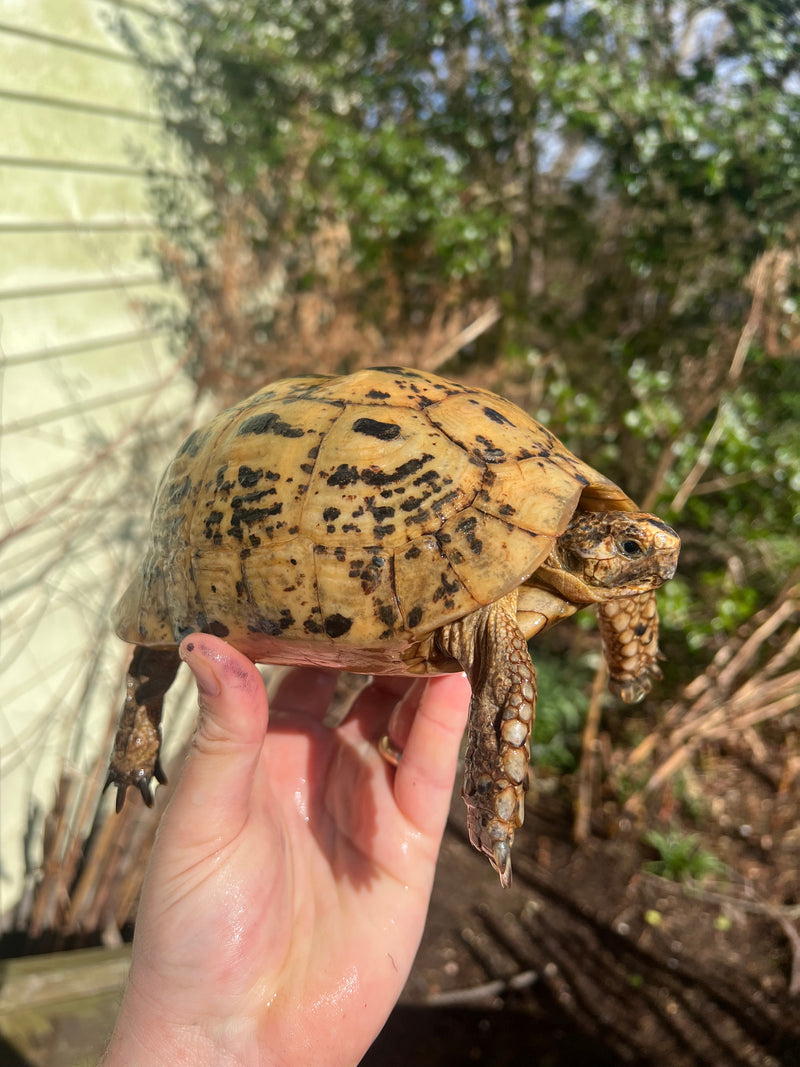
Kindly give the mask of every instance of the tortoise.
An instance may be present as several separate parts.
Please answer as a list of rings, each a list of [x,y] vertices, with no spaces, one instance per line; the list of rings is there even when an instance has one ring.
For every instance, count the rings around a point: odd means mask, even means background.
[[[140,568],[115,610],[117,635],[136,646],[107,782],[117,786],[119,811],[128,786],[136,786],[151,805],[150,780],[166,781],[159,760],[162,700],[180,665],[176,647],[189,632],[205,631],[222,637],[256,662],[324,666],[358,674],[426,675],[465,670],[472,688],[463,789],[471,843],[487,855],[504,886],[511,882],[511,842],[523,820],[529,741],[535,710],[536,674],[526,645],[530,638],[586,605],[596,604],[612,691],[628,703],[641,700],[658,676],[658,622],[654,590],[675,573],[680,539],[656,516],[640,513],[622,490],[569,452],[551,432],[502,397],[418,370],[381,366],[344,376],[304,376],[271,383],[187,436],[161,481],[153,507],[150,542]]]

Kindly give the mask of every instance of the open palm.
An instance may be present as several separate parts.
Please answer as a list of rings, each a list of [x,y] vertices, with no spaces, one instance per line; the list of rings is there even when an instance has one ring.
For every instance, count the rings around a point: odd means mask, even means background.
[[[187,763],[163,819],[142,894],[131,974],[106,1064],[161,1062],[204,1064],[356,1064],[379,1031],[406,981],[423,929],[467,711],[470,687],[460,674],[409,685],[407,679],[378,679],[361,695],[347,721],[335,731],[321,725],[333,684],[332,675],[308,669],[290,671],[271,708],[268,737],[266,698],[260,675],[248,659],[209,635],[195,635],[185,641],[181,652],[198,677],[202,718]],[[380,757],[375,742],[387,732],[404,753],[396,771]]]

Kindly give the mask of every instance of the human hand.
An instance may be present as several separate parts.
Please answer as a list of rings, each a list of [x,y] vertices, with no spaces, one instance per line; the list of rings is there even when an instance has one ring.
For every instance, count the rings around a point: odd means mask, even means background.
[[[180,648],[199,683],[201,717],[193,745],[160,826],[139,905],[131,972],[104,1067],[131,1067],[153,1063],[204,1065],[356,1065],[381,1028],[407,980],[423,929],[469,701],[469,685],[461,674],[422,680],[379,678],[360,696],[346,722],[334,731],[321,724],[334,683],[331,673],[297,668],[284,679],[269,715],[262,677],[247,658],[211,635],[192,635]],[[381,759],[375,742],[385,733],[404,754],[396,770]]]

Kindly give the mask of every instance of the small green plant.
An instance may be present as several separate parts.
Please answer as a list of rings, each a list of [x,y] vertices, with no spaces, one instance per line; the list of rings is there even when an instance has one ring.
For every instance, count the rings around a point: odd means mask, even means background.
[[[678,831],[670,831],[664,833],[654,830],[645,833],[643,841],[659,853],[659,859],[643,864],[643,869],[664,878],[676,881],[701,881],[709,875],[724,871],[724,864],[714,855],[700,845],[699,834],[684,834]]]

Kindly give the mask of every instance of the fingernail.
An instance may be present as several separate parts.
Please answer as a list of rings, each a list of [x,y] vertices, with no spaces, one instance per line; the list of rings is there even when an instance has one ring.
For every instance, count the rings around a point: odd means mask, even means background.
[[[188,664],[195,678],[199,694],[206,697],[214,697],[219,695],[221,691],[221,686],[213,670],[208,662],[195,647],[194,643],[190,642],[181,646],[180,651],[181,658]]]

